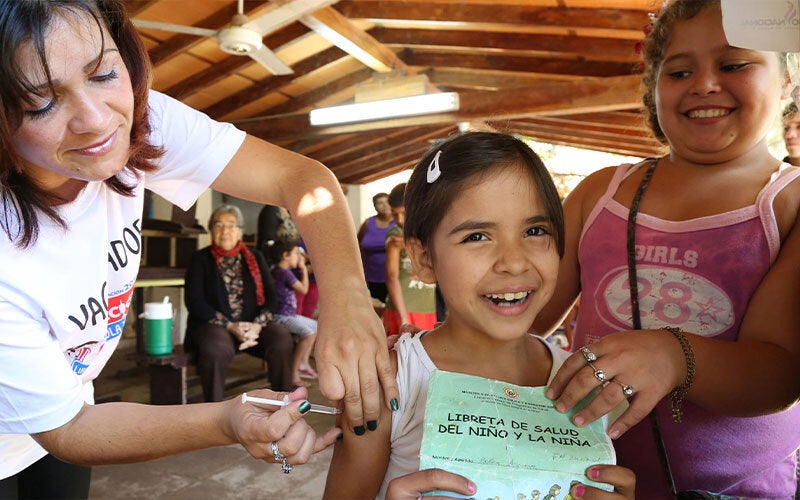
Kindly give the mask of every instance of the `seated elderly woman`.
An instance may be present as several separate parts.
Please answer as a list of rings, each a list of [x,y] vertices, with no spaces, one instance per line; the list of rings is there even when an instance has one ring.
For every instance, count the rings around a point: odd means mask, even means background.
[[[212,241],[211,246],[198,250],[193,256],[186,273],[185,286],[185,301],[189,314],[184,346],[187,351],[197,353],[197,367],[206,401],[222,401],[228,366],[238,350],[265,360],[268,364],[268,378],[273,391],[288,391],[292,389],[292,359],[294,344],[291,334],[283,327],[270,321],[276,305],[274,286],[269,269],[264,258],[258,251],[249,249],[241,241],[243,218],[240,208],[232,205],[222,205],[214,210],[208,223]]]

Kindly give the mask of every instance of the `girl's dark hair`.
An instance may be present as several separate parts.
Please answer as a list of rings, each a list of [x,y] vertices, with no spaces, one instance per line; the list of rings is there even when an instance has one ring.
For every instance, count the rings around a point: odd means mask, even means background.
[[[656,85],[661,64],[664,58],[664,54],[671,39],[672,31],[677,22],[693,18],[706,8],[715,7],[719,8],[720,0],[674,0],[659,13],[652,26],[650,33],[646,36],[643,47],[642,54],[644,64],[643,83],[644,89],[643,102],[647,115],[647,121],[655,137],[664,144],[668,143],[667,139],[659,124],[655,100]]]
[[[553,236],[559,256],[564,256],[564,221],[562,207],[556,188],[549,173],[541,160],[522,140],[507,134],[484,132],[467,132],[450,138],[432,147],[416,166],[405,189],[406,220],[404,233],[405,239],[416,238],[425,246],[429,248],[435,231],[454,200],[464,189],[482,180],[484,176],[493,175],[499,170],[507,168],[520,169],[529,176],[542,199],[546,213],[550,217],[553,229]],[[432,182],[428,182],[428,170],[437,155],[440,175]]]
[[[284,253],[292,251],[297,245],[298,247],[297,241],[292,241],[279,238],[266,243],[261,251],[267,255],[271,266],[275,266],[279,264],[283,257]]]
[[[71,16],[78,22],[93,22],[110,34],[130,75],[134,102],[128,169],[138,175],[142,172],[155,170],[157,166],[154,162],[164,151],[148,142],[150,130],[148,101],[151,73],[149,57],[138,33],[128,17],[123,0],[0,0],[0,72],[3,76],[0,80],[0,210],[4,211],[0,219],[0,227],[12,241],[22,248],[32,245],[38,236],[40,214],[63,226],[67,225],[52,206],[64,201],[41,188],[25,174],[23,163],[14,148],[12,138],[24,119],[24,104],[29,103],[35,92],[34,85],[16,63],[17,52],[22,45],[29,44],[37,54],[42,69],[53,93],[53,85],[45,54],[48,30],[59,17]],[[104,181],[111,189],[125,196],[131,196],[135,186],[125,184],[118,175]]]

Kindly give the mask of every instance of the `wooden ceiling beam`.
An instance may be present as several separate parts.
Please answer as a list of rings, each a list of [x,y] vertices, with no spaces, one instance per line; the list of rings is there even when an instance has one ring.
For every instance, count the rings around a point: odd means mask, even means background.
[[[502,92],[484,91],[471,91],[460,94],[460,111],[412,117],[324,127],[311,127],[306,114],[253,118],[236,122],[242,129],[267,140],[310,135],[350,133],[372,130],[440,123],[456,123],[461,121],[513,119],[530,116],[612,111],[641,108],[640,79],[637,75],[599,79],[593,78],[576,81],[556,82],[530,87],[506,90]]]
[[[404,62],[398,58],[396,54],[372,36],[356,26],[348,19],[330,6],[317,11],[313,14],[300,19],[302,23],[368,67],[377,72],[388,72],[407,68]]]
[[[159,0],[125,0],[125,6],[129,17],[134,17],[151,6],[157,3]]]
[[[246,105],[271,93],[292,82],[296,76],[292,75],[275,76],[271,75],[238,92],[234,93],[212,105],[201,110],[213,118],[217,118]],[[293,68],[297,74],[307,74],[334,62],[346,56],[338,47],[332,47],[295,64]]]
[[[645,138],[655,141],[656,140],[649,128],[645,126],[644,122],[640,123],[638,127],[621,127],[610,125],[605,126],[594,123],[578,120],[572,120],[569,115],[565,117],[550,116],[544,117],[529,117],[515,121],[522,126],[530,126],[555,127],[569,129],[582,130],[587,132],[604,133],[610,133],[616,135]]]
[[[331,136],[313,136],[304,138],[298,141],[292,141],[292,150],[306,156],[313,156],[318,154],[322,154],[329,149],[334,149],[340,144],[346,144],[342,147],[348,147],[349,141],[356,140],[360,137],[366,140],[374,136],[380,135],[382,131],[376,131],[372,133],[358,134],[343,134]]]
[[[345,182],[349,182],[367,175],[377,172],[383,172],[397,164],[410,161],[416,163],[430,146],[426,143],[408,143],[400,145],[393,150],[392,155],[385,155],[379,158],[375,158],[370,161],[364,161],[346,168],[342,168],[332,167],[331,169],[337,177]]]
[[[387,166],[384,170],[363,175],[358,178],[351,181],[351,183],[355,183],[366,184],[406,170],[413,169],[416,165],[419,159],[411,157],[392,166]]]
[[[358,70],[298,96],[292,98],[282,104],[269,108],[268,113],[278,115],[302,111],[328,96],[335,94],[365,81],[372,77],[374,73],[370,68],[363,68]]]
[[[562,60],[571,57],[578,60],[585,60],[634,63],[641,62],[641,57],[635,51],[635,42],[630,40],[619,40],[603,38],[516,33],[495,33],[483,31],[408,29],[389,29],[379,26],[369,31],[380,43],[418,49],[446,48],[450,50],[461,50],[465,47],[519,52],[534,55],[538,53],[555,55]]]
[[[641,157],[659,156],[665,153],[661,148],[650,148],[635,144],[630,143],[624,140],[617,141],[580,139],[567,135],[542,133],[524,133],[520,131],[520,135],[524,135],[537,142],[547,143],[614,153],[617,154]]]
[[[371,147],[323,162],[335,171],[346,171],[350,173],[358,173],[363,167],[358,166],[368,165],[376,160],[381,161],[402,154],[404,145],[423,142],[429,147],[431,140],[444,137],[455,128],[447,125],[446,127],[418,127],[403,129],[394,134],[395,140]]]
[[[176,34],[171,36],[148,51],[152,65],[157,66],[166,62],[183,52],[205,40],[207,37],[185,34]],[[193,26],[213,30],[218,30],[228,25],[237,11],[236,3],[230,3],[223,6],[211,15],[193,24]],[[151,30],[147,29],[139,28],[139,31],[146,35]]]
[[[654,0],[426,0],[426,4],[435,5],[441,4],[446,5],[452,4],[461,5],[492,5],[498,8],[504,8],[508,6],[533,6],[552,7],[556,3],[563,6],[573,8],[605,8],[622,9],[641,10],[647,12],[659,7],[660,3],[655,3]],[[404,3],[410,0],[381,0],[385,3]]]
[[[636,67],[633,63],[572,60],[561,58],[547,58],[534,56],[508,55],[501,53],[468,54],[442,50],[403,49],[399,56],[410,66],[417,66],[441,68],[452,67],[514,72],[530,72],[544,74],[563,74],[577,76],[585,76],[604,77],[626,75],[633,74]]]
[[[439,87],[457,89],[496,90],[532,86],[540,84],[556,83],[571,80],[579,80],[586,77],[563,75],[552,75],[512,73],[502,71],[480,70],[469,70],[457,68],[426,68],[422,73],[426,74],[431,82]]]
[[[648,125],[643,112],[639,111],[617,111],[617,112],[582,114],[572,114],[566,117],[557,117],[560,118],[595,125],[602,127],[604,126],[620,128],[624,128],[639,129],[644,127],[650,130],[650,126]]]
[[[442,4],[433,4],[429,2],[392,2],[356,0],[342,0],[334,6],[337,10],[350,19],[363,19],[379,23],[384,19],[441,21],[451,23],[495,23],[567,27],[575,29],[584,28],[601,29],[636,30],[641,32],[642,26],[650,22],[647,12],[640,10],[629,10],[617,8],[588,8],[546,7],[526,4],[518,5],[505,5],[500,8],[495,4],[465,4],[461,2]]]
[[[577,128],[567,127],[551,126],[519,121],[521,122],[511,122],[507,125],[509,129],[522,132],[531,135],[557,135],[572,139],[576,141],[604,141],[624,143],[633,146],[639,146],[650,149],[659,149],[660,143],[654,139],[647,137],[635,136],[610,132],[585,130]]]
[[[347,139],[336,144],[330,144],[313,152],[313,157],[327,165],[336,162],[341,163],[349,161],[353,156],[357,157],[362,152],[369,154],[398,142],[403,142],[437,127],[433,126],[430,127],[419,127],[400,129],[389,131],[378,131],[344,135]],[[301,152],[299,149],[294,151]]]

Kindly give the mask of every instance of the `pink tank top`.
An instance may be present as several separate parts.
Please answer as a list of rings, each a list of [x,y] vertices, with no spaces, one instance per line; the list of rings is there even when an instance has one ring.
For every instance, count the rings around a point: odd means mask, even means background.
[[[773,211],[773,199],[784,187],[800,175],[800,170],[784,163],[760,193],[754,205],[729,212],[686,221],[667,221],[642,213],[638,213],[636,235],[636,260],[642,328],[647,329],[674,326],[711,338],[732,341],[736,339],[749,300],[780,250],[779,234]],[[683,404],[683,424],[673,424],[666,398],[657,408],[660,426],[678,491],[698,489],[737,496],[789,499],[795,494],[795,451],[800,444],[800,405],[782,413],[756,418],[728,417],[706,411],[688,401]],[[632,328],[627,269],[626,228],[629,210],[612,198],[626,174],[645,164],[618,166],[607,191],[593,209],[585,223],[579,246],[582,293],[573,349],[587,345],[613,332]],[[671,498],[648,418],[614,442],[620,463],[637,473],[637,498]]]

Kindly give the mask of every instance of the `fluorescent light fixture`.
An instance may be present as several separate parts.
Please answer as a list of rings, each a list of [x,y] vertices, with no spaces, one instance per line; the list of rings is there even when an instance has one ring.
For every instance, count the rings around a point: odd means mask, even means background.
[[[312,125],[316,126],[365,121],[390,118],[420,115],[459,110],[459,94],[454,92],[436,93],[380,100],[323,108],[314,109],[310,113],[310,121]]]

